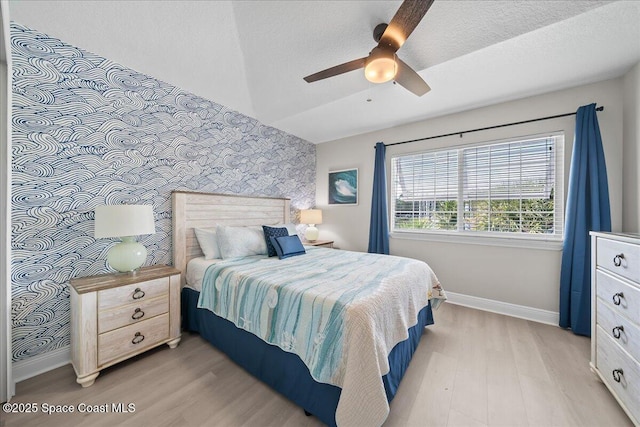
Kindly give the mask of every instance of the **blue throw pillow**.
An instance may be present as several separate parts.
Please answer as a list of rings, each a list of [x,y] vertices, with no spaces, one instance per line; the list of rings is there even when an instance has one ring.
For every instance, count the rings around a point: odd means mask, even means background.
[[[305,254],[306,252],[298,236],[294,235],[295,236],[272,237],[270,239],[278,255],[279,259],[282,259],[294,256]]]
[[[265,238],[267,249],[267,253],[269,257],[276,256],[277,252],[274,246],[271,241],[271,237],[281,237],[289,235],[287,227],[273,227],[262,225]]]

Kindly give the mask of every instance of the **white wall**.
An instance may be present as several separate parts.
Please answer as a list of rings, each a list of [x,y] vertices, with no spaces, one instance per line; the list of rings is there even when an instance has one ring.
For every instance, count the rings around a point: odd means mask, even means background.
[[[10,116],[10,104],[11,94],[9,90],[10,82],[11,57],[9,45],[9,31],[8,2],[4,0],[0,3],[0,137],[0,198],[1,202],[0,222],[0,262],[0,403],[8,400],[14,393],[14,386],[11,373],[11,326],[10,312],[11,294],[9,274],[10,256],[9,232],[10,228],[10,177],[9,164],[11,125]]]
[[[380,141],[389,143],[576,111],[579,106],[595,102],[606,109],[598,114],[608,170],[613,231],[622,229],[622,183],[623,79],[616,79],[446,116],[321,144],[317,148],[317,206],[323,209],[324,220],[320,228],[320,239],[335,239],[336,245],[344,249],[363,251],[367,250],[374,158],[374,143]],[[512,248],[392,238],[390,244],[391,254],[421,259],[429,263],[438,276],[445,289],[452,292],[555,312],[558,312],[561,250]],[[565,131],[565,194],[567,185],[575,122],[574,115],[563,118],[469,134],[391,147],[387,149],[388,166],[391,155],[448,146],[556,131]],[[360,204],[356,206],[327,206],[327,173],[331,170],[359,167],[359,190]]]
[[[624,108],[623,145],[624,163],[623,192],[624,196],[623,207],[623,229],[626,231],[640,233],[640,176],[638,169],[640,162],[640,62],[624,76]]]

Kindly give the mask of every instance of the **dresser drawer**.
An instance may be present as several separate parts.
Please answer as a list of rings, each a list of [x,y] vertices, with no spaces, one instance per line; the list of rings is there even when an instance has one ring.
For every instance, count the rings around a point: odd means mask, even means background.
[[[169,290],[169,277],[165,277],[110,289],[104,290],[98,292],[98,310],[101,311],[136,302],[141,302],[164,294],[168,294]]]
[[[640,327],[625,317],[618,314],[605,302],[597,297],[597,323],[604,331],[611,338],[619,345],[627,351],[636,361],[640,361]]]
[[[99,367],[119,358],[143,351],[156,344],[168,339],[169,335],[169,314],[162,314],[162,315],[131,325],[98,335],[98,365]]]
[[[126,305],[119,306],[109,310],[102,310],[98,312],[98,333],[104,333],[120,327],[143,321],[169,311],[169,299],[164,296],[160,296],[147,300],[146,296],[142,300]]]
[[[624,315],[628,319],[638,323],[640,316],[640,288],[627,283],[601,271],[596,271],[596,295],[600,298],[617,313]]]
[[[597,358],[597,368],[600,372],[601,376],[608,386],[613,390],[617,397],[636,420],[640,420],[640,406],[637,399],[640,395],[640,366],[638,362],[629,357],[607,334],[599,325],[596,329],[598,343]],[[617,374],[620,381],[616,381],[614,377],[614,370],[620,370],[623,372]]]
[[[640,282],[640,246],[622,242],[610,240],[603,238],[597,238],[597,266],[620,275],[632,281]]]

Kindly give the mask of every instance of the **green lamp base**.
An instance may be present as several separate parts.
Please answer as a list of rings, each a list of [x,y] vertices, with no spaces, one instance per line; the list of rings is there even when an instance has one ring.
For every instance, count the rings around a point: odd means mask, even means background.
[[[135,237],[121,237],[122,242],[117,244],[109,250],[107,258],[107,263],[114,269],[120,272],[128,272],[137,270],[141,266],[143,265],[147,257],[147,250],[143,245],[135,241]]]

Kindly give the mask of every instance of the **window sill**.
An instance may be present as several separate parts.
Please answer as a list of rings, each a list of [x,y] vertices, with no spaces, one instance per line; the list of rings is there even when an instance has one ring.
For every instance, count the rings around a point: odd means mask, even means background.
[[[478,234],[470,235],[467,233],[463,234],[442,232],[410,232],[392,231],[389,236],[394,239],[419,240],[451,243],[460,244],[468,244],[488,246],[509,247],[530,249],[560,251],[562,250],[563,244],[562,239],[550,239],[504,236],[497,236],[489,234]]]

